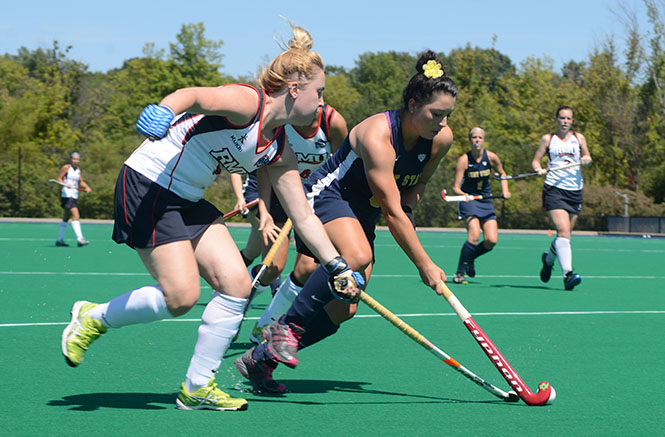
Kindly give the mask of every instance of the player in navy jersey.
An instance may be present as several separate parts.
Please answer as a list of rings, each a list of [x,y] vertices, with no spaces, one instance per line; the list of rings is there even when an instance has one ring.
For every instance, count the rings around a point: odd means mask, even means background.
[[[562,106],[557,109],[555,116],[557,132],[542,136],[532,162],[533,169],[541,175],[546,175],[542,195],[543,207],[556,229],[556,236],[549,249],[541,255],[542,266],[540,274],[542,282],[548,282],[551,276],[554,260],[558,258],[562,273],[565,290],[571,290],[582,282],[581,275],[574,273],[572,263],[571,234],[583,204],[583,180],[580,165],[586,166],[591,164],[592,160],[583,134],[572,131],[573,120],[573,109],[568,106]],[[546,155],[548,159],[548,170],[542,169],[541,160]],[[571,164],[581,164],[569,168],[556,171],[547,171]]]
[[[377,220],[381,214],[397,243],[416,266],[423,282],[438,294],[442,294],[442,282],[446,280],[445,272],[433,262],[420,243],[413,222],[412,210],[420,199],[427,183],[452,144],[453,136],[447,120],[453,110],[458,88],[445,74],[441,63],[432,51],[427,51],[418,60],[415,73],[403,92],[403,108],[372,115],[354,127],[337,152],[308,179],[306,186],[308,200],[334,244],[338,247],[354,270],[363,272],[365,279],[369,278],[372,270],[374,233]],[[262,330],[265,342],[246,351],[235,363],[241,374],[249,380],[257,393],[284,393],[287,387],[272,380],[272,370],[281,362],[292,368],[298,364],[298,348],[312,345],[335,333],[340,323],[355,315],[357,298],[348,299],[330,291],[323,268],[319,267],[311,275],[285,315]],[[346,312],[333,320],[323,307],[337,297],[346,300]],[[299,243],[299,251],[307,251]]]
[[[498,227],[492,199],[473,200],[470,196],[476,195],[491,196],[490,176],[493,172],[497,172],[502,176],[506,175],[499,158],[496,154],[484,148],[485,140],[485,131],[479,127],[473,127],[469,133],[469,142],[471,150],[458,158],[453,190],[458,194],[467,196],[467,201],[458,203],[459,218],[464,221],[467,232],[467,240],[462,247],[456,273],[453,278],[453,282],[459,284],[466,283],[465,273],[472,277],[476,275],[474,259],[492,250],[498,241]],[[502,193],[505,198],[510,198],[507,180],[501,180]],[[483,241],[479,243],[481,230],[483,234]]]
[[[71,224],[77,239],[77,245],[80,247],[90,243],[83,236],[80,223],[80,214],[77,206],[79,187],[83,188],[87,193],[91,192],[91,188],[86,183],[81,176],[81,169],[79,165],[81,157],[77,151],[70,154],[70,162],[62,166],[58,176],[57,181],[63,185],[61,192],[61,205],[64,211],[62,220],[59,227],[58,237],[55,244],[56,246],[65,247],[69,245],[63,240],[69,220],[71,219]]]
[[[126,161],[119,174],[115,194],[113,240],[133,247],[158,284],[141,287],[101,304],[79,301],[73,305],[71,321],[62,334],[62,352],[68,364],[73,367],[80,364],[89,345],[108,329],[182,316],[199,301],[201,277],[215,290],[203,313],[193,356],[176,400],[177,408],[184,409],[243,410],[247,408],[246,400],[233,398],[216,387],[215,375],[242,319],[251,283],[240,254],[217,208],[202,198],[204,191],[222,171],[246,173],[265,166],[271,182],[297,230],[329,272],[331,285],[339,293],[352,296],[360,292],[355,282],[362,279],[358,273],[351,271],[326,234],[322,224],[308,205],[297,170],[295,154],[287,144],[284,133],[284,124],[307,124],[321,104],[325,80],[322,57],[310,50],[313,43],[308,32],[292,25],[293,37],[285,48],[258,76],[258,88],[243,84],[231,84],[220,87],[198,87],[181,89],[165,97],[159,104],[146,106],[137,122],[137,129],[148,138]]]

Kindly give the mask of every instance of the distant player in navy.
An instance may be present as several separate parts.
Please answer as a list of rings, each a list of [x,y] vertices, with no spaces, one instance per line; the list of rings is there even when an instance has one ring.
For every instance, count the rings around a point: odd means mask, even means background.
[[[114,199],[114,241],[133,247],[156,283],[133,289],[106,302],[98,304],[82,300],[73,305],[70,322],[62,333],[61,345],[67,364],[74,367],[81,363],[90,344],[109,330],[140,323],[148,323],[185,315],[199,301],[201,277],[214,289],[202,315],[196,343],[185,378],[175,401],[179,409],[245,410],[248,406],[245,399],[231,397],[217,387],[216,376],[223,357],[239,327],[251,288],[251,281],[236,245],[219,210],[203,198],[204,192],[222,171],[245,173],[264,167],[268,177],[297,231],[323,265],[336,292],[352,296],[359,294],[360,274],[352,271],[331,242],[321,223],[308,204],[297,169],[295,154],[286,141],[283,127],[287,124],[303,125],[310,122],[321,104],[325,83],[324,64],[319,54],[310,50],[313,44],[310,34],[300,27],[292,26],[293,37],[285,48],[257,77],[257,87],[244,84],[229,84],[219,87],[197,87],[180,89],[168,95],[157,105],[148,105],[139,116],[136,129],[148,138],[133,152],[119,172]]]
[[[442,285],[446,278],[444,271],[435,264],[423,248],[416,233],[412,210],[423,194],[427,183],[452,144],[453,134],[447,119],[454,109],[458,88],[445,72],[435,53],[428,50],[417,61],[415,74],[404,89],[401,109],[387,111],[369,117],[353,128],[336,153],[309,177],[305,187],[310,204],[323,223],[326,232],[353,269],[362,273],[368,281],[373,263],[375,230],[378,219],[382,214],[393,237],[415,266],[423,282],[438,294],[443,294]],[[323,267],[318,267],[311,275],[285,315],[263,329],[264,342],[247,351],[234,362],[240,373],[250,380],[256,393],[284,393],[287,387],[274,381],[272,374],[279,362],[294,368],[298,363],[298,349],[312,345],[336,333],[340,324],[355,315],[358,298],[331,292]],[[325,307],[336,298],[345,301],[346,312],[330,315]],[[298,251],[307,254],[306,248],[298,243]]]
[[[492,199],[473,200],[468,196],[479,195],[487,196],[491,195],[490,176],[495,171],[502,176],[506,175],[498,155],[484,148],[485,140],[485,131],[479,127],[473,127],[469,133],[469,142],[471,150],[458,158],[453,190],[458,194],[467,196],[467,201],[458,203],[459,219],[463,220],[467,231],[467,240],[462,247],[456,273],[453,278],[453,282],[457,284],[466,283],[465,272],[470,277],[475,277],[476,273],[474,260],[480,256],[492,250],[498,241],[498,227]],[[505,198],[510,198],[511,194],[506,180],[501,180],[502,193]],[[483,241],[479,244],[481,230],[483,234]]]
[[[62,220],[59,227],[58,237],[55,244],[56,246],[65,247],[70,245],[64,241],[65,234],[70,218],[71,224],[77,239],[78,247],[88,245],[89,241],[85,239],[82,233],[80,221],[80,215],[77,203],[78,199],[79,187],[83,188],[87,193],[91,192],[91,188],[87,184],[82,178],[80,165],[81,155],[77,152],[70,153],[70,162],[62,166],[58,176],[57,181],[63,185],[61,192],[61,205],[64,211]]]
[[[583,179],[580,165],[557,171],[550,170],[571,164],[590,165],[592,161],[585,138],[581,133],[572,131],[573,120],[573,109],[568,106],[562,106],[557,109],[555,117],[557,128],[556,132],[542,136],[532,162],[533,170],[546,177],[542,193],[543,210],[547,212],[556,229],[556,237],[551,244],[549,250],[543,253],[541,257],[542,265],[540,277],[543,282],[549,282],[554,262],[557,257],[562,271],[565,290],[571,290],[582,282],[581,276],[573,272],[572,262],[571,233],[583,205]],[[542,168],[541,161],[546,154],[549,162],[547,170]]]

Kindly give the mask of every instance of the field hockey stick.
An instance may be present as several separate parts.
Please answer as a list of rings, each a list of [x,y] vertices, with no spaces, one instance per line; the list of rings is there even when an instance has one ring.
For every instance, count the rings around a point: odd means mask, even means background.
[[[78,187],[76,188],[69,186],[66,184],[61,182],[56,179],[49,179],[48,181],[49,183],[53,183],[69,188],[73,188],[79,191],[85,192],[86,190],[86,189]]]
[[[362,290],[360,296],[360,300],[417,343],[447,364],[451,366],[465,377],[491,393],[497,397],[507,402],[516,402],[520,399],[514,391],[506,392],[489,383],[466,368],[433,344],[417,331],[386,308]]]
[[[504,195],[471,195],[467,196],[461,195],[451,196],[447,196],[447,192],[444,188],[441,193],[442,200],[448,202],[462,202],[467,200],[468,197],[471,200],[494,199],[504,199]]]
[[[514,388],[518,395],[527,405],[534,406],[538,406],[553,403],[556,397],[556,391],[548,382],[542,381],[538,386],[538,391],[534,394],[524,382],[489,338],[475,322],[468,311],[466,310],[444,282],[442,282],[443,295],[485,353],[512,388]]]
[[[534,176],[539,176],[538,172],[535,171],[531,172],[520,174],[510,176],[506,176],[502,177],[499,173],[494,173],[494,178],[498,180],[511,180],[524,178]],[[578,166],[582,164],[579,161],[578,163],[574,163],[558,167],[550,168],[547,171],[548,173],[552,171],[556,171]]]
[[[240,213],[244,210],[238,208],[228,212],[223,215],[224,220],[225,219],[230,218]],[[258,199],[255,199],[245,204],[245,210],[249,210],[256,206],[258,203]]]
[[[283,225],[277,238],[273,243],[270,249],[262,261],[259,269],[256,273],[252,282],[252,288],[246,305],[243,314],[245,314],[249,308],[256,291],[260,284],[260,280],[272,262],[273,258],[274,258],[283,242],[288,239],[289,234],[292,227],[292,222],[290,218]]]

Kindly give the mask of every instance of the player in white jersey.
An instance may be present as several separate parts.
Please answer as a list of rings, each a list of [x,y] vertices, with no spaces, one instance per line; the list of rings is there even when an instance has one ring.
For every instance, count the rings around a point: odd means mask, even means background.
[[[339,147],[348,134],[348,130],[345,119],[332,106],[324,105],[318,112],[312,123],[307,126],[285,126],[289,142],[296,153],[301,181],[304,183],[313,171],[319,168]],[[283,284],[278,284],[280,292],[276,289],[274,298],[259,320],[255,324],[250,337],[251,342],[259,342],[261,328],[273,321],[287,310],[295,297],[294,290],[300,290],[317,265],[314,259],[306,255],[297,253],[294,269]],[[271,268],[266,270],[259,285],[265,289],[279,280],[287,259],[288,251],[288,245],[282,245],[276,255]],[[278,227],[283,226],[286,218],[279,202],[275,206],[273,197],[270,206],[270,211]],[[263,250],[265,254],[269,247],[265,246]],[[331,304],[332,312],[337,304]],[[251,234],[248,243],[252,239]]]
[[[322,58],[312,50],[311,36],[303,29],[292,26],[294,36],[286,49],[263,70],[258,79],[259,90],[245,84],[232,84],[221,87],[198,87],[181,89],[165,97],[159,104],[146,106],[137,123],[137,129],[148,138],[126,162],[120,172],[116,186],[114,240],[134,248],[157,284],[135,289],[102,304],[79,300],[72,308],[72,317],[62,336],[62,351],[69,366],[79,366],[90,343],[109,329],[181,316],[189,311],[200,298],[200,276],[215,290],[203,313],[193,356],[176,400],[177,408],[184,409],[242,410],[248,408],[246,400],[233,398],[216,387],[215,375],[242,319],[251,283],[240,254],[217,208],[202,198],[205,189],[221,171],[246,172],[265,167],[271,182],[297,230],[330,273],[332,291],[357,296],[363,278],[351,270],[327,237],[322,225],[307,203],[297,170],[295,155],[285,141],[283,125],[308,123],[321,103],[325,80]]]
[[[91,192],[91,188],[87,184],[81,177],[81,170],[79,166],[81,157],[77,151],[70,154],[70,162],[62,166],[58,176],[57,181],[63,185],[61,193],[61,205],[64,211],[62,220],[59,227],[58,236],[55,245],[61,247],[66,247],[70,245],[64,241],[65,234],[70,218],[71,224],[77,239],[77,245],[80,247],[90,243],[83,236],[80,223],[80,214],[77,206],[79,187],[84,189],[87,192]]]
[[[555,118],[557,126],[557,132],[543,136],[535,153],[532,163],[533,169],[541,175],[546,175],[542,196],[543,202],[543,208],[548,214],[556,229],[557,234],[548,251],[544,252],[541,257],[542,265],[540,275],[542,282],[549,282],[554,261],[557,257],[562,271],[565,290],[571,290],[581,283],[581,276],[573,272],[572,264],[571,233],[582,207],[583,199],[583,180],[580,165],[586,166],[590,164],[592,160],[584,137],[581,133],[572,131],[572,125],[574,121],[572,108],[568,106],[562,106],[557,109]],[[541,161],[546,154],[549,161],[548,170],[573,164],[581,164],[557,171],[549,171],[542,168]]]
[[[312,122],[304,126],[285,125],[285,131],[289,144],[294,151],[298,162],[298,171],[303,182],[307,180],[312,171],[317,169],[330,155],[336,151],[348,132],[345,120],[335,109],[327,105],[323,105],[317,112]],[[245,264],[249,266],[262,253],[264,257],[270,248],[268,238],[262,238],[257,217],[252,212],[246,216],[253,225],[245,247],[241,251]],[[257,291],[257,295],[265,290],[270,286],[275,287],[279,286],[279,278],[287,260],[288,252],[288,245],[281,245],[271,264],[262,276]],[[241,177],[237,174],[231,175],[231,180],[238,200],[235,208],[242,209],[245,203],[249,202],[259,197],[257,178],[257,171],[247,175],[246,182],[242,184]],[[268,215],[269,223],[274,223],[276,230],[270,230],[270,240],[274,238],[286,221],[287,217],[281,204],[273,192],[262,196],[270,198],[268,211],[263,200],[259,198],[258,217],[262,214]],[[250,269],[250,276],[254,278],[260,264]]]

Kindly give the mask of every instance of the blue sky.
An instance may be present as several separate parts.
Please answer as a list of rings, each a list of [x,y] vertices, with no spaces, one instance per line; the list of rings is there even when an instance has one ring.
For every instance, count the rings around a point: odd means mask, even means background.
[[[497,0],[381,1],[350,0],[304,2],[296,1],[227,1],[223,0],[171,1],[114,0],[109,2],[32,0],[12,3],[12,8],[4,8],[0,17],[0,54],[16,54],[19,47],[51,48],[53,40],[58,40],[61,47],[71,45],[70,57],[88,64],[90,71],[107,71],[121,66],[124,60],[142,55],[142,48],[148,41],[165,50],[184,24],[204,22],[208,40],[222,40],[224,72],[231,75],[253,75],[257,68],[281,51],[272,38],[289,36],[290,28],[278,15],[283,15],[312,33],[315,49],[322,55],[326,64],[351,68],[359,55],[366,52],[403,51],[415,54],[427,48],[447,53],[452,49],[469,45],[484,48],[494,47],[507,56],[517,65],[528,56],[551,57],[557,69],[570,60],[582,61],[611,34],[622,49],[625,28],[611,10],[620,11],[620,0],[579,0],[571,7],[572,2],[532,0]],[[636,8],[644,16],[641,0],[623,2]],[[642,32],[648,29],[642,24]]]

